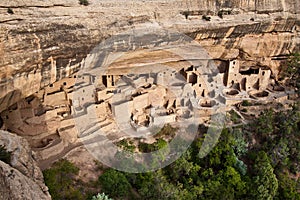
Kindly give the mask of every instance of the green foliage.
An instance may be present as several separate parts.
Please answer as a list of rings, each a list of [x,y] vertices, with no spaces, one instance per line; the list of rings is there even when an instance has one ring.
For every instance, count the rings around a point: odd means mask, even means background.
[[[234,151],[238,158],[239,157],[243,156],[247,153],[248,149],[248,144],[245,139],[244,133],[243,133],[242,129],[238,128],[234,128],[232,131],[232,132],[234,139],[235,143],[234,141],[233,147]]]
[[[44,177],[45,182],[48,187],[53,200],[70,199],[85,199],[83,195],[81,189],[76,186],[75,177],[78,174],[79,170],[76,166],[70,162],[66,160],[63,159],[55,163],[50,169],[45,169],[47,170],[43,171]]]
[[[125,150],[130,152],[134,152],[136,147],[135,146],[132,141],[127,141],[126,139],[122,139],[124,140],[119,141],[116,145],[121,147]]]
[[[259,142],[256,146],[257,150],[258,149],[264,150],[270,156],[273,166],[278,167],[283,166],[287,166],[291,172],[295,173],[296,171],[300,171],[300,146],[299,144],[300,140],[299,136],[300,130],[300,117],[299,104],[295,104],[292,109],[285,112],[276,113],[272,110],[268,110],[262,113],[260,117],[251,125],[249,126],[252,131],[256,133],[256,137]]]
[[[93,199],[91,200],[114,200],[108,197],[108,196],[103,193],[99,194],[99,193],[91,198]]]
[[[176,133],[177,129],[178,128],[173,128],[170,124],[166,124],[155,136],[155,138],[159,138],[168,136],[170,137],[174,137]]]
[[[224,128],[216,146],[203,158],[199,158],[199,152],[203,144],[204,138],[197,138],[186,152],[177,160],[166,167],[157,171],[137,174],[131,173],[124,173],[111,169],[106,170],[99,178],[97,191],[101,191],[116,199],[148,199],[146,200],[171,199],[177,200],[186,199],[188,200],[201,199],[299,199],[299,185],[294,179],[292,173],[299,173],[300,153],[300,118],[299,105],[295,104],[289,111],[277,113],[273,110],[267,110],[262,112],[259,118],[248,125],[242,125],[232,128]],[[159,138],[152,144],[141,143],[138,147],[142,152],[151,152],[161,149],[166,149],[167,142],[160,138]],[[67,184],[70,192],[77,186],[67,180],[61,181],[65,184],[59,186],[63,194]],[[64,173],[63,177],[73,176],[76,173],[76,169],[71,175],[66,174],[65,170],[70,168],[64,167],[55,173]],[[125,141],[120,141],[121,146],[130,146],[132,143]],[[174,139],[173,141],[178,143],[178,148],[183,141]],[[71,197],[63,197],[59,196],[63,199],[71,199]],[[156,156],[159,161],[164,157]],[[71,196],[74,199],[80,199],[80,197]],[[164,137],[167,134],[162,134],[158,137]],[[51,193],[53,193],[52,187],[49,187]],[[167,132],[172,132],[171,127]],[[57,189],[55,193],[61,193]],[[102,193],[100,199],[105,196]],[[205,133],[205,129],[200,133]],[[50,174],[52,178],[56,176]],[[121,164],[125,166],[126,162]]]
[[[237,159],[235,164],[235,168],[239,171],[241,175],[245,176],[247,173],[247,165],[241,160]]]
[[[270,199],[270,200],[274,198],[277,192],[278,186],[278,181],[275,174],[274,175],[274,170],[269,159],[267,155],[264,151],[262,151],[257,154],[257,156],[254,167],[254,171],[255,177],[254,175],[253,181],[252,194],[255,199],[261,200]]]
[[[8,152],[5,147],[6,146],[0,145],[0,160],[8,164],[10,164],[11,160],[11,152]]]
[[[126,197],[129,193],[131,186],[129,182],[127,180],[124,174],[120,172],[113,169],[109,169],[103,173],[99,178],[98,181],[101,186],[101,188],[105,193],[110,195],[113,197],[122,197],[122,198]]]
[[[157,139],[159,140],[155,140],[157,141],[151,144],[140,142],[138,147],[140,152],[149,153],[155,151],[156,151],[165,147],[166,145],[167,147],[167,143],[166,141],[162,139]]]
[[[299,185],[297,188],[297,182],[294,180],[290,178],[289,179],[289,174],[285,173],[281,173],[278,175],[279,185],[277,197],[279,199],[291,199],[300,200]],[[298,187],[298,192],[297,190]]]
[[[241,122],[241,118],[234,110],[230,110],[229,112],[230,116],[230,120],[234,123],[236,124]]]
[[[89,4],[88,0],[79,0],[79,4],[81,5],[88,6]]]
[[[274,111],[271,109],[270,109],[261,113],[260,117],[256,120],[256,131],[255,129],[256,134],[260,135],[263,140],[270,138],[270,135],[273,133],[274,129],[274,116],[275,118]]]
[[[286,84],[286,85],[291,86],[295,88],[299,96],[300,92],[300,53],[293,53],[291,54],[290,54],[287,61],[281,68],[281,72],[280,74],[282,79],[287,79]]]
[[[252,103],[247,100],[243,100],[241,104],[243,106],[252,106]]]

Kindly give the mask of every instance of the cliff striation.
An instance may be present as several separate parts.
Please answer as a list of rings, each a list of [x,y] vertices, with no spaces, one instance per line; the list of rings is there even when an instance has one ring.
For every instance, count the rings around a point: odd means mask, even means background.
[[[199,42],[221,69],[228,60],[239,60],[240,70],[257,69],[272,75],[276,79],[281,61],[291,52],[300,50],[300,4],[298,0],[175,0],[151,0],[147,1],[135,0],[89,0],[90,6],[80,6],[77,0],[1,0],[0,5],[0,114],[4,111],[13,116],[16,103],[20,104],[23,109],[21,115],[22,119],[14,121],[8,118],[3,121],[13,121],[12,125],[15,129],[20,128],[15,124],[24,125],[24,132],[30,132],[31,147],[46,147],[50,141],[59,144],[62,152],[66,144],[58,137],[71,135],[72,143],[74,134],[71,119],[63,121],[61,130],[58,123],[70,110],[59,111],[63,116],[57,117],[58,111],[52,111],[29,98],[27,102],[20,100],[33,94],[42,89],[51,91],[48,96],[38,94],[41,99],[46,99],[45,104],[53,105],[53,109],[58,108],[55,101],[59,98],[69,107],[68,91],[62,91],[60,86],[67,84],[68,88],[72,88],[65,77],[69,77],[85,63],[85,59],[94,47],[111,36],[138,26],[146,26],[150,24],[155,24],[164,28],[184,33]],[[35,161],[34,157],[26,140],[4,131],[0,131],[0,143],[13,153],[11,166],[0,161],[0,199],[51,199],[43,182],[43,176]],[[58,153],[51,148],[56,146],[50,146],[45,153],[38,156],[48,158],[53,153]],[[35,134],[38,139],[40,135],[47,136],[46,140],[36,144],[31,137]],[[107,126],[110,122],[103,121],[101,126]],[[8,126],[7,130],[19,133]],[[0,128],[4,124],[0,116]],[[238,70],[233,74],[239,74]],[[29,114],[31,120],[27,119]],[[40,118],[41,122],[35,120]],[[36,133],[30,131],[34,129]]]
[[[169,3],[162,1],[156,1],[144,3],[139,1],[117,1],[113,2],[103,1],[91,1],[91,5],[87,7],[80,6],[77,2],[70,1],[60,2],[52,1],[42,2],[38,1],[2,2],[1,39],[2,52],[0,52],[1,60],[1,87],[2,107],[7,107],[13,102],[19,99],[21,95],[27,96],[42,87],[71,74],[80,67],[80,62],[97,43],[113,34],[129,28],[134,25],[149,22],[158,22],[163,26],[169,28],[175,28],[179,31],[184,32],[197,39],[211,54],[213,58],[227,59],[239,56],[248,60],[256,59],[256,62],[266,62],[272,64],[270,58],[287,53],[296,47],[299,40],[297,30],[299,23],[297,16],[292,13],[298,13],[297,1],[276,1],[271,1],[236,1],[173,1]],[[223,7],[239,8],[240,16],[233,15],[226,16],[223,20],[216,18],[209,22],[196,19],[185,20],[179,13],[186,10],[206,10],[216,14]],[[130,10],[121,10],[122,3],[132,6]],[[12,15],[5,13],[8,7],[13,9],[15,14]],[[276,13],[265,16],[258,13]],[[172,10],[168,7],[172,3]],[[249,21],[250,17],[256,21]]]
[[[199,41],[214,59],[225,60],[237,58],[241,59],[241,67],[247,68],[252,67],[266,66],[270,67],[276,76],[279,64],[278,59],[299,47],[299,1],[295,0],[208,0],[188,1],[174,0],[132,1],[118,0],[114,1],[102,0],[90,0],[90,6],[82,6],[75,0],[65,0],[61,1],[55,0],[46,1],[30,0],[19,0],[13,1],[5,0],[0,2],[0,112],[16,102],[22,97],[27,97],[42,88],[64,77],[68,76],[79,69],[82,61],[94,46],[110,36],[135,26],[147,23],[157,23],[163,27],[185,33]],[[205,13],[211,16],[211,21],[205,21],[200,17]],[[219,17],[220,11],[226,11],[226,15]],[[13,14],[7,12],[8,7],[13,10]],[[188,12],[187,18],[181,13]]]

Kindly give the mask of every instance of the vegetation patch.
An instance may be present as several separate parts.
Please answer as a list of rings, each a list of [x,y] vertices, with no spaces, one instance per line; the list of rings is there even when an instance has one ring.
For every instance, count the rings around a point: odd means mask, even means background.
[[[156,142],[155,142],[151,144],[140,142],[138,146],[140,152],[146,153],[150,153],[151,152],[156,151],[163,148],[167,146],[167,142],[163,139],[157,139]]]
[[[90,195],[86,193],[86,192],[83,184],[79,180],[75,179],[79,172],[79,168],[78,168],[72,163],[67,160],[63,159],[53,164],[55,165],[50,168],[43,171],[43,172],[45,183],[48,187],[49,189],[49,193],[50,193],[53,200],[70,199],[76,199],[81,200],[86,199]]]
[[[130,152],[134,152],[136,148],[136,147],[133,142],[133,141],[125,139],[122,140],[116,143],[117,146],[122,148],[122,149]]]
[[[175,128],[170,125],[171,124],[168,124],[164,125],[164,126],[157,134],[156,133],[154,137],[157,139],[160,138],[173,138],[176,134],[176,130],[177,132],[178,128]]]
[[[8,14],[14,14],[14,11],[10,8],[8,8],[7,11]]]
[[[230,120],[235,124],[240,123],[241,122],[241,118],[240,115],[238,115],[236,111],[232,110],[230,112],[229,110]]]
[[[280,80],[282,80],[285,85],[291,87],[295,89],[299,97],[300,93],[300,53],[298,52],[297,52],[289,55],[287,61],[284,63],[283,64],[280,69]]]
[[[98,181],[101,186],[102,190],[103,191],[107,194],[111,195],[111,196],[124,199],[129,193],[130,191],[131,186],[130,184],[123,173],[112,169],[109,169],[106,171],[100,176]]]
[[[79,4],[81,5],[88,6],[89,5],[89,1],[87,0],[79,0]]]

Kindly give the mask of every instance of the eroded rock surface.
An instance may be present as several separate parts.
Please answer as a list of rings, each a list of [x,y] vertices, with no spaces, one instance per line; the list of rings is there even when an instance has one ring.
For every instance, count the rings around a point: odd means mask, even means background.
[[[90,51],[100,42],[114,34],[127,30],[134,26],[141,26],[150,23],[156,23],[167,29],[172,29],[187,34],[198,41],[209,53],[213,59],[224,60],[239,58],[241,62],[241,67],[248,68],[254,66],[267,66],[272,69],[273,73],[277,75],[280,58],[292,51],[299,49],[299,0],[254,0],[244,1],[240,0],[198,1],[161,0],[151,1],[135,1],[119,0],[115,1],[101,0],[90,0],[90,6],[82,6],[76,1],[62,0],[41,1],[35,0],[15,1],[3,0],[0,4],[0,75],[1,79],[0,88],[0,112],[19,100],[32,94],[42,88],[56,81],[68,76],[79,69],[83,60]],[[202,19],[203,14],[210,15],[212,20],[206,21]],[[216,15],[221,11],[226,11],[222,18]],[[12,8],[14,14],[8,14],[7,9]],[[188,10],[188,15],[183,14]]]
[[[37,165],[32,153],[26,140],[20,137],[5,131],[0,131],[0,144],[6,147],[7,151],[12,152],[11,161],[11,166],[1,161],[0,162],[0,199],[12,199],[16,200],[20,199],[51,199],[48,190],[43,181],[43,176],[41,171]]]

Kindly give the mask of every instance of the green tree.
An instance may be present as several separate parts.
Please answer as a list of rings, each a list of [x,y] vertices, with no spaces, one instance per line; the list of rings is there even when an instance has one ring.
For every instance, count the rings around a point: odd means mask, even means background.
[[[274,130],[275,125],[274,124],[274,119],[275,115],[274,114],[274,110],[270,109],[262,112],[260,116],[256,121],[256,132],[257,136],[262,138],[264,140],[269,138],[272,134]]]
[[[125,197],[129,194],[131,187],[130,183],[129,183],[124,174],[120,172],[113,169],[109,169],[103,173],[99,178],[98,181],[100,184],[103,191],[104,192],[107,194],[111,195],[113,197]]]
[[[45,182],[49,189],[49,191],[53,200],[70,199],[76,199],[80,200],[81,199],[85,199],[83,194],[81,190],[77,187],[75,179],[75,176],[78,174],[79,170],[75,165],[67,160],[63,159],[55,163],[54,164],[50,169],[45,169],[47,170],[43,171],[44,177]]]
[[[300,92],[300,53],[296,52],[289,55],[289,56],[286,63],[281,67],[281,78],[282,78],[286,80],[285,84],[289,86],[291,86],[295,88],[299,96]]]
[[[270,200],[274,198],[277,192],[278,186],[278,181],[275,174],[274,175],[274,170],[269,159],[267,155],[264,151],[262,151],[257,154],[257,159],[256,157],[254,168],[254,172],[255,176],[253,178],[252,194],[255,199],[262,200],[266,200],[264,199]]]
[[[279,185],[277,197],[279,199],[289,199],[300,200],[300,193],[298,192],[300,188],[298,187],[297,186],[297,182],[289,177],[290,176],[289,174],[285,172],[286,173],[280,173],[278,177],[279,181]]]

